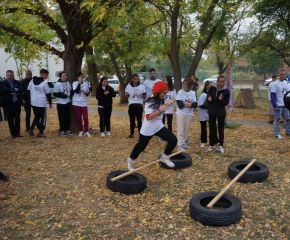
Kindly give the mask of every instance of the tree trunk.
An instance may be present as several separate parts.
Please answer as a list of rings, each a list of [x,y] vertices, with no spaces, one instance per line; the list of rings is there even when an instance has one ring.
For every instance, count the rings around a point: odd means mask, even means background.
[[[96,89],[99,83],[98,77],[97,74],[97,64],[95,62],[91,62],[91,60],[87,60],[88,68],[91,80],[92,87],[93,91],[93,96],[97,95],[96,94]],[[93,51],[93,47],[89,46],[87,46],[86,51],[87,56],[92,56],[94,55]]]
[[[76,44],[75,46],[76,41],[68,41],[68,42],[65,47],[65,51],[63,55],[64,65],[64,70],[66,73],[68,77],[68,81],[72,84],[73,82],[77,80],[76,75],[77,72],[81,71],[82,63],[83,58],[86,47],[84,46],[80,48],[76,48]],[[75,113],[73,107],[71,110],[71,126],[70,130],[75,133],[79,131],[78,127]]]

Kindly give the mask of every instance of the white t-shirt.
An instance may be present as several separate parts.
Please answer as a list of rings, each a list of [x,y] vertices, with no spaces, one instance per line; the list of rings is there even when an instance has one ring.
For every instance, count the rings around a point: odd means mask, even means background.
[[[283,80],[284,81],[277,80],[272,84],[271,88],[271,92],[276,93],[277,97],[277,106],[280,107],[284,107],[284,96],[287,91],[287,81]]]
[[[168,91],[167,94],[164,99],[165,101],[165,103],[172,99],[176,99],[176,91],[174,88],[172,91]],[[172,114],[174,113],[174,109],[173,104],[168,107],[168,110],[165,111],[165,114]]]
[[[85,82],[83,82],[80,87],[80,91],[78,93],[74,93],[74,95],[72,99],[72,105],[79,106],[79,107],[83,107],[87,106],[87,97],[85,92],[88,91],[89,91],[89,87],[87,83]],[[79,84],[78,81],[74,81],[76,82],[73,82],[73,90],[75,90]]]
[[[63,82],[57,82],[54,86],[54,92],[56,93],[60,93],[58,92],[68,95],[68,97],[64,99],[62,98],[57,98],[56,96],[57,103],[60,104],[66,104],[70,102],[70,96],[71,87],[70,83],[67,81]]]
[[[137,85],[139,86],[134,87],[133,88],[131,84],[128,84],[126,87],[125,92],[129,94],[129,104],[127,105],[138,103],[143,105],[144,99],[144,98],[139,96],[140,92],[142,94],[144,94],[146,91],[145,87],[141,84]]]
[[[208,109],[199,108],[198,115],[198,120],[201,121],[207,121],[209,120]],[[207,93],[202,93],[199,98],[198,105],[199,106],[203,105],[205,102],[207,97]]]
[[[50,93],[50,89],[47,82],[45,81],[41,82],[39,85],[35,85],[32,80],[29,84],[27,89],[30,90],[31,104],[32,106],[39,107],[46,107],[47,105],[47,99],[46,94],[48,94]]]
[[[151,97],[154,84],[159,81],[162,81],[159,79],[153,80],[147,79],[146,81],[145,79],[144,86],[146,90],[146,100],[150,97]]]
[[[188,91],[188,92],[182,89],[178,92],[176,100],[181,100],[182,102],[186,102],[190,103],[193,99],[193,102],[196,102],[196,96],[195,91],[192,90]],[[185,116],[192,116],[193,112],[193,108],[184,108],[180,109],[177,104],[177,109],[176,114],[182,115]]]
[[[153,103],[151,102],[146,102],[145,105],[145,117],[141,128],[140,133],[145,136],[151,136],[153,135],[164,127],[164,125],[162,122],[162,120],[164,113],[161,113],[157,116],[149,121],[147,120],[146,116],[147,114],[151,114],[157,110],[150,107],[149,106]],[[162,106],[161,104],[159,108]]]

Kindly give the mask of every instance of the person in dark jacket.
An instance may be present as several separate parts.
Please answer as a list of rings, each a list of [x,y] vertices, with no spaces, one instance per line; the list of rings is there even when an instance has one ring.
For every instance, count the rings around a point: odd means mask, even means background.
[[[209,106],[208,111],[209,117],[210,139],[210,145],[206,152],[210,152],[214,150],[214,145],[218,143],[219,143],[219,149],[221,153],[224,153],[223,142],[224,144],[224,126],[226,114],[226,110],[225,108],[229,103],[230,94],[229,90],[225,87],[226,77],[223,75],[219,75],[217,82],[217,86],[211,86],[208,91],[208,96]],[[219,138],[217,136],[216,119],[218,120],[218,124]]]
[[[7,79],[6,80],[2,82],[2,88],[3,94],[1,102],[3,108],[6,109],[7,113],[8,123],[12,139],[14,139],[17,137],[23,137],[20,133],[20,121],[21,105],[23,105],[23,100],[22,96],[23,90],[22,86],[19,81],[15,80],[14,77],[14,72],[11,70],[7,70],[6,75]]]
[[[98,86],[96,90],[96,98],[98,101],[98,110],[100,118],[100,126],[101,136],[105,137],[105,133],[104,132],[106,127],[107,135],[111,135],[110,130],[111,132],[110,125],[110,121],[112,109],[113,97],[116,97],[116,94],[113,88],[108,85],[108,82],[107,77],[102,77]]]
[[[30,95],[30,91],[27,90],[29,84],[32,79],[32,72],[29,70],[27,70],[26,73],[26,78],[20,81],[21,84],[24,90],[23,97],[24,108],[26,113],[26,119],[25,117],[26,127],[26,132],[30,129],[30,125],[31,109],[32,108],[31,104]]]

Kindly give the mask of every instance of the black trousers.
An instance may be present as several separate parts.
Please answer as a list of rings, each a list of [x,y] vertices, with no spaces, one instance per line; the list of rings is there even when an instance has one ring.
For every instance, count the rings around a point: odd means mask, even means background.
[[[35,116],[31,126],[32,131],[36,125],[37,126],[39,130],[39,134],[42,134],[45,128],[46,124],[46,107],[37,107],[33,106],[33,111]]]
[[[60,129],[60,131],[66,131],[70,129],[71,117],[70,112],[71,114],[71,104],[70,102],[66,104],[59,104],[58,102],[57,107],[58,114]]]
[[[214,146],[215,144],[219,142],[220,146],[223,146],[224,140],[224,129],[225,117],[218,117],[210,115],[209,114],[209,119],[210,137],[210,146]],[[217,136],[217,131],[216,122],[216,118],[218,121],[218,125],[219,139]]]
[[[167,142],[167,145],[164,151],[164,153],[169,156],[177,144],[177,139],[175,135],[169,130],[167,128],[163,127],[163,128],[151,136],[145,136],[141,134],[139,134],[139,140],[137,144],[134,147],[131,153],[130,158],[134,160],[135,159],[137,159],[140,153],[144,151],[149,142],[151,138],[155,135],[161,138]]]
[[[26,104],[24,104],[24,108],[26,113],[26,119],[25,117],[26,125],[26,131],[30,129],[30,124],[31,110],[31,106],[32,108],[31,103],[30,101],[26,101]]]
[[[167,122],[168,128],[171,132],[172,130],[172,126],[173,114],[165,114],[164,113],[162,121],[164,125],[165,123],[165,116],[167,116]]]
[[[200,121],[201,129],[201,143],[207,143],[207,121]]]
[[[20,119],[21,109],[21,105],[18,100],[17,102],[12,102],[11,108],[10,109],[6,109],[7,111],[7,116],[8,124],[10,131],[11,135],[14,136],[18,136],[20,132]]]
[[[128,112],[130,120],[130,131],[132,136],[134,134],[135,124],[135,118],[137,118],[138,128],[139,133],[142,125],[142,124],[143,104],[130,104],[129,107]]]
[[[100,124],[99,122],[100,128],[100,132],[104,132],[106,130],[107,132],[110,131],[110,120],[112,111],[112,107],[105,107],[103,108],[98,108],[98,110],[100,118]]]

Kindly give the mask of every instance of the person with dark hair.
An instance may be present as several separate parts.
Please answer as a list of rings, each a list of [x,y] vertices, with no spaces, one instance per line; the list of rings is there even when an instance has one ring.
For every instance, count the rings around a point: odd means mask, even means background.
[[[29,70],[27,70],[26,73],[26,78],[25,78],[22,80],[20,82],[24,90],[23,97],[24,108],[26,113],[26,119],[25,117],[26,127],[26,132],[30,129],[30,125],[31,109],[32,108],[30,98],[30,91],[27,90],[29,84],[32,79],[32,72]]]
[[[127,159],[128,167],[129,171],[133,170],[135,161],[138,157],[140,153],[144,151],[149,142],[151,138],[155,135],[167,141],[167,145],[161,157],[160,161],[172,168],[176,166],[171,162],[169,156],[177,144],[177,140],[175,136],[171,131],[164,127],[162,120],[164,112],[168,109],[168,105],[164,103],[164,98],[167,94],[168,90],[168,86],[164,82],[160,81],[154,85],[153,90],[153,97],[148,98],[145,103],[145,117],[140,131],[138,143],[134,147],[129,158]]]
[[[79,135],[77,136],[82,137],[83,135],[83,130],[82,119],[83,117],[84,124],[84,128],[85,134],[87,137],[91,137],[91,135],[88,131],[88,116],[87,101],[87,97],[90,93],[88,83],[84,81],[83,82],[84,76],[82,72],[77,72],[76,75],[77,79],[78,80],[73,82],[73,86],[72,86],[74,94],[72,100],[72,104],[76,115],[79,131]]]
[[[129,107],[128,112],[130,120],[130,134],[127,138],[133,138],[134,134],[135,124],[135,118],[137,118],[138,128],[139,133],[142,125],[142,121],[143,107],[144,98],[146,98],[146,91],[145,87],[141,84],[140,85],[140,80],[139,75],[135,74],[132,76],[132,80],[131,83],[126,86],[125,93],[126,96],[129,97]]]
[[[271,81],[268,87],[268,98],[270,102],[270,106],[268,111],[269,115],[269,124],[273,124],[274,118],[274,109],[272,104],[271,103],[271,90],[274,83],[277,79],[277,77],[278,76],[274,75],[272,77],[272,83]]]
[[[178,92],[176,99],[177,105],[177,112],[176,110],[177,118],[177,126],[178,150],[187,151],[185,150],[191,147],[187,145],[186,139],[187,140],[188,138],[189,128],[191,121],[193,113],[193,109],[197,107],[197,103],[196,96],[195,92],[191,90],[192,86],[192,80],[187,78],[183,81],[182,89]]]
[[[229,104],[230,92],[225,86],[226,78],[224,75],[219,75],[217,81],[217,86],[211,86],[208,91],[208,96],[209,106],[208,111],[209,117],[210,139],[210,145],[206,152],[210,152],[214,150],[214,146],[215,144],[219,144],[219,150],[223,155],[224,151],[224,147],[223,149],[224,141],[224,126],[226,114],[226,110],[225,107]],[[219,139],[217,136],[217,131],[216,120],[218,120],[218,125]]]
[[[208,110],[208,106],[205,104],[207,99],[207,93],[209,88],[214,85],[214,83],[210,81],[206,81],[202,93],[199,98],[198,104],[199,108],[198,119],[200,121],[201,131],[200,140],[201,138],[201,143],[200,147],[204,148],[207,142],[207,121],[209,120],[209,116],[207,112]]]
[[[50,89],[47,82],[44,80],[48,78],[49,71],[42,69],[40,71],[40,77],[33,77],[33,79],[29,84],[27,89],[30,91],[31,103],[35,117],[30,128],[27,132],[32,136],[34,136],[34,135],[33,131],[35,126],[37,126],[39,130],[39,135],[38,133],[37,138],[44,138],[46,137],[43,133],[45,129],[46,123],[46,113],[47,101],[49,102],[49,106],[50,110],[53,107],[52,104]]]
[[[6,77],[8,78],[1,83],[3,95],[1,100],[1,104],[2,106],[7,112],[8,123],[12,139],[14,139],[17,137],[23,137],[20,133],[20,123],[21,105],[23,105],[22,95],[23,91],[23,88],[19,81],[14,79],[14,72],[11,70],[6,70]]]
[[[144,86],[146,90],[146,101],[150,96],[151,98],[152,92],[153,87],[156,82],[161,81],[160,79],[156,78],[156,72],[154,68],[150,68],[149,73],[149,78],[144,82]]]
[[[65,72],[64,71],[59,73],[59,78],[58,82],[54,85],[54,93],[53,93],[56,98],[57,102],[57,108],[59,121],[60,129],[60,135],[61,137],[65,137],[65,135],[73,135],[70,130],[71,114],[71,106],[70,101],[71,103],[70,97],[73,93],[72,88],[70,84],[67,80],[67,76]]]
[[[173,105],[176,99],[176,90],[174,89],[173,82],[171,76],[165,76],[163,80],[164,83],[168,86],[169,90],[167,94],[164,99],[166,104],[168,105],[168,110],[165,111],[163,116],[163,120],[162,121],[164,125],[165,123],[165,117],[167,117],[167,122],[168,128],[171,132],[172,130],[172,124],[174,109]],[[165,142],[164,140],[160,138],[159,141],[164,143]]]
[[[112,111],[113,97],[116,97],[116,94],[113,88],[108,85],[108,82],[107,77],[102,77],[98,86],[96,90],[96,98],[98,101],[98,110],[100,118],[100,126],[101,136],[105,138],[105,132],[104,134],[105,129],[107,131],[107,135],[111,135],[111,131],[110,120]]]

